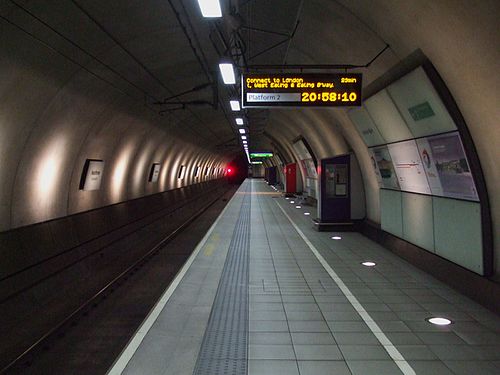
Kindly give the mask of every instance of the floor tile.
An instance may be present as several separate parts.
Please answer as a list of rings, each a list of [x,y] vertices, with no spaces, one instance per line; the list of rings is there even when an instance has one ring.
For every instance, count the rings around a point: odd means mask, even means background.
[[[481,361],[445,361],[446,366],[452,370],[454,374],[459,375],[472,375],[470,374],[479,375],[498,375],[500,371],[498,371],[500,363]]]
[[[298,320],[305,321],[303,320],[314,321],[324,321],[324,318],[321,312],[315,311],[288,311],[286,315],[286,316],[289,321]]]
[[[252,311],[284,311],[283,304],[281,303],[258,302],[251,302],[249,306],[249,310]]]
[[[290,332],[330,332],[327,324],[323,321],[288,321]]]
[[[299,361],[298,363],[300,371],[300,375],[352,375],[349,369],[344,361]]]
[[[397,349],[406,360],[436,360],[439,358],[427,346],[423,345],[396,345]]]
[[[314,303],[284,303],[284,307],[286,311],[286,312],[299,311],[320,311],[318,305]]]
[[[298,366],[296,361],[286,360],[248,360],[248,375],[299,375]]]
[[[288,332],[288,326],[286,321],[249,321],[249,331],[252,332]]]
[[[452,332],[439,332],[435,333],[426,332],[422,333],[415,333],[424,344],[433,345],[431,344],[442,345],[464,345],[467,343],[458,336]]]
[[[439,361],[408,361],[408,364],[414,369],[417,374],[434,375],[454,375],[454,373],[443,363]]]
[[[397,365],[392,361],[356,361],[348,360],[347,362],[348,366],[352,373],[352,375],[401,375],[401,371]]]
[[[328,327],[329,325],[331,331],[334,332],[371,332],[369,327],[363,322],[357,321],[339,321],[341,322],[328,321]]]
[[[305,344],[310,345],[314,344],[319,345],[323,345],[334,344],[336,343],[331,333],[326,333],[316,332],[312,333],[308,332],[293,332],[291,333],[293,344],[296,345]]]
[[[258,344],[254,345],[249,345],[248,350],[248,359],[251,360],[261,359],[262,360],[268,359],[269,360],[295,360],[295,355],[294,350],[292,345],[271,345]]]
[[[343,358],[339,349],[337,345],[294,345],[295,352],[298,360],[342,360]]]
[[[336,342],[340,345],[378,345],[380,344],[376,337],[371,333],[361,333],[351,332],[347,333],[339,332],[334,332],[333,335]]]
[[[251,311],[249,314],[249,320],[286,320],[285,312],[281,311]]]
[[[358,345],[339,345],[340,350],[344,357],[348,360],[391,360],[390,356],[384,348],[380,345],[364,345],[362,348]]]
[[[249,344],[252,345],[258,344],[279,345],[292,345],[292,340],[289,332],[249,332]]]

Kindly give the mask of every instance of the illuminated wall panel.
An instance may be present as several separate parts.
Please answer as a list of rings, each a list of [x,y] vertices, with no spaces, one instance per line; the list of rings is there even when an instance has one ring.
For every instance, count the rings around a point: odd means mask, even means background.
[[[402,206],[403,228],[403,239],[432,252],[434,252],[434,238],[432,197],[427,195],[407,193],[402,192]]]
[[[379,145],[387,143],[386,142],[380,133],[375,124],[366,110],[362,107],[353,109],[348,112],[349,117],[356,127],[361,136],[368,147]]]
[[[385,189],[380,189],[380,201],[382,209],[381,212],[381,229],[401,238],[403,238],[402,211],[402,193],[398,191],[389,190]]]
[[[483,274],[483,255],[481,221],[480,204],[476,202],[457,200],[437,197],[433,197],[434,232],[435,238],[435,252],[439,255],[475,272]]]
[[[414,137],[418,137],[441,133],[456,130],[456,126],[429,79],[421,66],[399,80],[390,85],[387,89]]]
[[[365,106],[379,131],[381,135],[388,143],[411,139],[413,136],[399,112],[394,103],[389,96],[386,90],[382,90],[371,97],[364,102]]]

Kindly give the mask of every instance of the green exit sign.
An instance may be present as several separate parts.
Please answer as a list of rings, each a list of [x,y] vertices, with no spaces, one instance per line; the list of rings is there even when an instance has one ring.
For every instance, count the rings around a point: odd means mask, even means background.
[[[259,153],[250,153],[250,158],[269,158],[273,157],[273,153],[267,152],[261,152]]]

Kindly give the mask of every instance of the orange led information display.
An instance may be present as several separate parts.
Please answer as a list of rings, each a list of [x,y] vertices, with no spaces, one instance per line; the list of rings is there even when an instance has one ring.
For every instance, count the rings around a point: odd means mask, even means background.
[[[361,106],[362,75],[357,73],[307,74],[297,74],[285,73],[283,74],[248,74],[242,76],[242,102],[244,108],[253,107],[298,107],[302,106],[313,107]]]

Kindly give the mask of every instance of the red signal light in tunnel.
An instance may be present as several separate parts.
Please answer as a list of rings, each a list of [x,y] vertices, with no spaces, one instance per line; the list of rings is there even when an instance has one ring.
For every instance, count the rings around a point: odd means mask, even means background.
[[[233,173],[233,169],[231,168],[227,168],[227,171],[228,175],[232,175]]]

